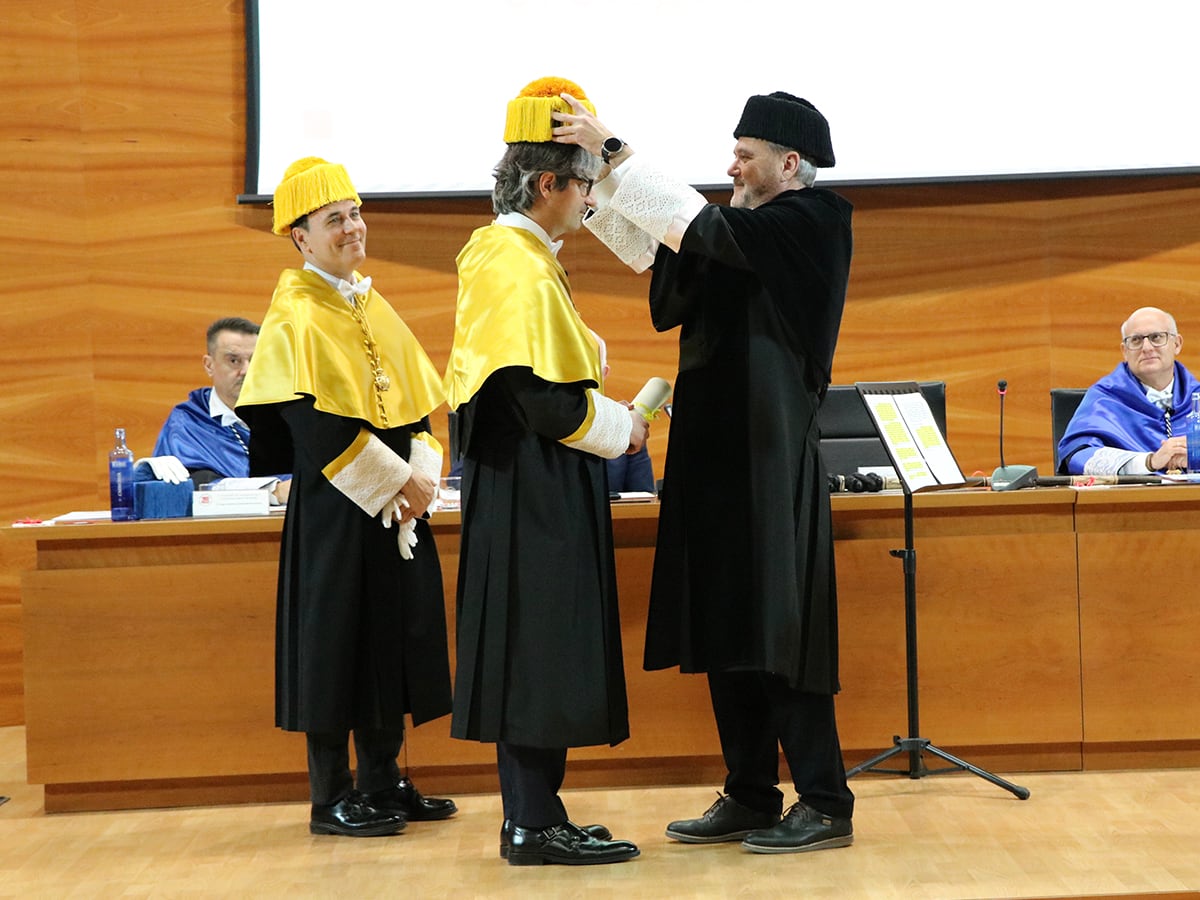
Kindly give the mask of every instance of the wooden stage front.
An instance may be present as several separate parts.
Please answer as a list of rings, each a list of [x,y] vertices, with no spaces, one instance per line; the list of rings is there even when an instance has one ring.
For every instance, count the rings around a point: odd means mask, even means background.
[[[1189,549],[1200,532],[1200,486],[942,492],[915,497],[921,736],[977,765],[1002,772],[1200,765],[1200,691],[1194,656],[1200,613],[1188,587],[1200,576],[1200,556]],[[36,541],[37,566],[22,578],[28,782],[45,785],[45,808],[54,811],[291,800],[307,798],[303,737],[273,728],[274,601],[280,519],[179,520],[11,529],[10,538]],[[838,722],[848,766],[874,755],[907,730],[903,571],[889,551],[903,545],[903,501],[899,493],[835,495],[842,672]],[[723,772],[704,677],[640,669],[658,507],[644,504],[613,507],[632,737],[620,746],[573,749],[567,787],[721,783]],[[494,748],[448,738],[449,718],[409,730],[403,762],[430,793],[496,791]],[[458,514],[439,513],[433,523],[444,572],[453,656],[453,600],[458,557]]]

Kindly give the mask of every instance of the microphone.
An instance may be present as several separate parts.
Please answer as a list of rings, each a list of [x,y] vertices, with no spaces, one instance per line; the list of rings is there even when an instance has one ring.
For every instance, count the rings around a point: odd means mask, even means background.
[[[997,390],[999,397],[999,445],[1000,467],[994,470],[990,480],[991,489],[996,491],[1013,490],[1038,484],[1037,470],[1033,466],[1021,465],[1006,466],[1004,459],[1004,408],[1008,385],[1006,380],[1002,379],[997,382]]]
[[[997,389],[1000,400],[999,425],[999,459],[1001,468],[1005,468],[1004,455],[1004,402],[1007,392],[1008,382],[1004,379],[1000,379],[997,384]]]
[[[647,421],[652,421],[657,415],[658,411],[667,401],[671,397],[672,388],[669,382],[659,377],[651,377],[632,401],[633,408]]]

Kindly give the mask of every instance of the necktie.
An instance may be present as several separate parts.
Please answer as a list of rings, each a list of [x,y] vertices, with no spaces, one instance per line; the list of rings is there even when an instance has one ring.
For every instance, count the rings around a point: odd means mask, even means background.
[[[1165,425],[1166,436],[1169,438],[1172,437],[1171,410],[1167,407],[1164,407],[1163,410]]]

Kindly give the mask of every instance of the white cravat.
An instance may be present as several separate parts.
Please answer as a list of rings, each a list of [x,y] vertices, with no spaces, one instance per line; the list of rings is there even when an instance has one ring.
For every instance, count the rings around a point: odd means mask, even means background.
[[[1165,425],[1167,437],[1171,437],[1173,433],[1171,419],[1173,404],[1173,381],[1163,390],[1147,387],[1147,399],[1162,409],[1164,413]]]
[[[1162,390],[1147,387],[1147,398],[1153,403],[1164,408],[1168,408],[1172,405],[1173,395],[1173,381],[1166,389]]]
[[[356,296],[362,296],[367,294],[371,287],[371,277],[366,277],[355,283],[348,282],[344,279],[330,274],[306,261],[303,267],[306,270],[316,272],[332,286],[353,306]]]
[[[353,302],[356,296],[364,296],[370,291],[371,285],[371,277],[367,276],[356,283],[351,283],[343,279],[338,279],[335,287],[348,301]]]

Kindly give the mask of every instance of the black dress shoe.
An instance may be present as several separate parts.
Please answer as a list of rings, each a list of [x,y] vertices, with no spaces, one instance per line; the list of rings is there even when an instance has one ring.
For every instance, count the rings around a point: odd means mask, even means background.
[[[742,842],[742,847],[756,853],[782,853],[801,852],[850,846],[853,842],[853,831],[851,819],[826,815],[802,802],[797,802],[787,812],[781,822],[769,829],[751,832]]]
[[[547,864],[580,865],[605,864],[625,861],[637,857],[640,851],[633,843],[621,840],[603,840],[595,838],[578,826],[569,822],[539,830],[513,825],[507,860],[510,865],[540,865]]]
[[[312,805],[311,810],[310,833],[359,837],[369,837],[389,835],[397,833],[405,828],[406,823],[403,817],[377,809],[365,801],[363,796],[355,791],[333,805]]]
[[[668,837],[684,843],[711,843],[742,840],[752,831],[771,828],[780,821],[779,813],[757,811],[742,805],[729,795],[722,795],[699,819],[672,821],[665,832]]]
[[[427,821],[444,819],[454,815],[458,811],[454,800],[424,797],[407,777],[402,777],[396,786],[379,791],[371,792],[364,795],[368,803],[380,810],[401,816],[410,821]]]
[[[512,824],[511,819],[505,819],[500,830],[500,847],[499,854],[501,858],[507,858],[511,842]],[[594,838],[604,841],[612,840],[612,833],[608,828],[600,823],[583,826],[575,826]]]

